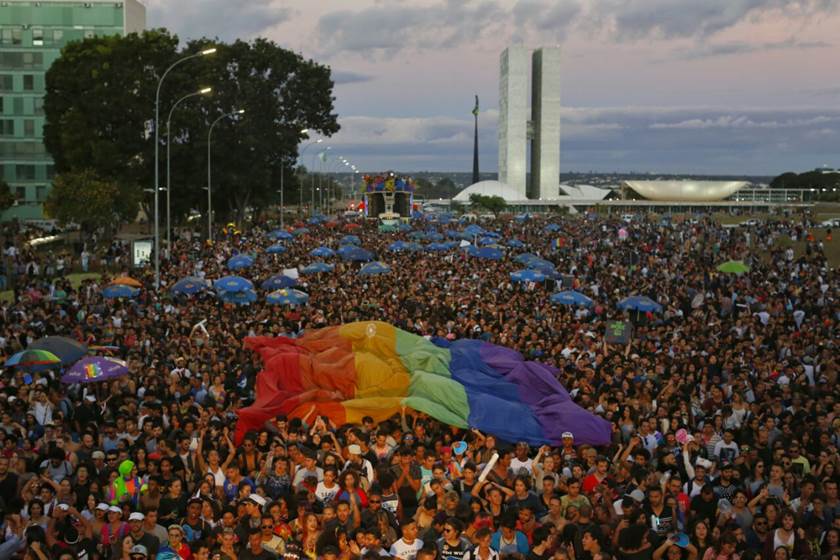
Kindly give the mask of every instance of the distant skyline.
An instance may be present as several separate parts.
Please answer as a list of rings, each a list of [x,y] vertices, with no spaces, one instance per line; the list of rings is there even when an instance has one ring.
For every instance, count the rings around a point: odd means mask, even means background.
[[[149,27],[167,27],[184,39],[204,36],[248,40],[261,35],[332,68],[341,132],[324,143],[363,169],[470,171],[472,159],[472,111],[475,93],[481,98],[479,145],[482,173],[497,169],[498,58],[508,44],[559,45],[563,48],[563,114],[561,172],[581,171],[772,175],[786,170],[803,171],[821,166],[840,167],[840,38],[840,0],[395,0],[146,0]]]

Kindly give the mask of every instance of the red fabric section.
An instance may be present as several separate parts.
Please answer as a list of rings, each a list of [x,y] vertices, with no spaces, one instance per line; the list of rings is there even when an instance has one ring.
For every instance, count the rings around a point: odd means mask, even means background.
[[[336,425],[344,424],[346,416],[341,401],[355,398],[356,376],[352,345],[341,337],[336,326],[311,332],[299,339],[262,337],[250,337],[245,339],[245,347],[257,352],[263,360],[263,369],[257,376],[255,402],[250,406],[239,410],[235,441],[237,446],[248,431],[261,429],[266,421],[280,414],[295,417],[305,416],[315,404],[317,414],[328,416]]]

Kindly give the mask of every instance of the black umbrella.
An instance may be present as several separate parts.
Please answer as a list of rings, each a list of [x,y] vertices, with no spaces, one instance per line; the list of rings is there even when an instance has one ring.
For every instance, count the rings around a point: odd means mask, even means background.
[[[27,349],[38,349],[48,351],[60,358],[62,365],[70,365],[75,363],[88,354],[88,346],[70,338],[59,336],[49,336],[37,340],[30,345]]]

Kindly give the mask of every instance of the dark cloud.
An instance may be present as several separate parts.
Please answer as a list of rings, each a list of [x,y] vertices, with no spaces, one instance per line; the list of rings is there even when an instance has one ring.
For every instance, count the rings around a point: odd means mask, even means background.
[[[713,57],[748,54],[756,52],[764,52],[776,50],[799,50],[825,48],[831,48],[832,44],[822,41],[800,41],[793,38],[781,41],[760,43],[749,43],[741,41],[701,44],[690,49],[676,50],[672,58],[680,60],[695,60]]]
[[[291,10],[278,4],[273,0],[248,0],[244,2],[229,0],[146,0],[148,27],[165,27],[177,33],[182,40],[203,37],[216,37],[228,41],[238,39],[249,39],[260,34],[273,27],[288,20],[292,14]]]
[[[510,3],[499,0],[444,0],[425,5],[403,2],[382,2],[360,10],[347,9],[327,14],[319,19],[317,30],[323,52],[332,53],[344,51],[391,56],[405,49],[428,49],[456,47],[490,36],[496,43],[523,42],[527,44],[544,41],[561,42],[572,29],[582,29],[606,36],[614,42],[647,38],[695,38],[703,40],[749,19],[774,14],[792,23],[837,10],[840,0],[706,0],[689,2],[684,0],[519,0]],[[705,47],[706,53],[695,57],[744,53],[752,47],[746,42],[735,42]],[[811,48],[809,42],[770,43],[770,48]]]
[[[561,167],[570,171],[648,171],[666,173],[774,174],[788,169],[801,170],[816,166],[834,154],[832,148],[840,139],[840,110],[801,110],[678,108],[564,108],[562,123]],[[442,117],[424,118],[381,118],[357,116],[341,119],[342,130],[331,142],[346,156],[366,169],[382,168],[456,170],[468,170],[471,162],[472,138],[472,120]],[[497,164],[496,111],[486,111],[480,115],[480,156],[483,170],[494,170]]]
[[[331,74],[334,82],[337,85],[360,83],[371,81],[373,78],[372,76],[355,72],[345,71],[339,71],[333,70]]]
[[[688,37],[707,37],[730,28],[747,19],[775,12],[791,21],[807,18],[823,13],[835,11],[840,4],[839,0],[716,0],[688,1],[682,0],[593,0],[589,13],[590,19],[603,29],[608,30],[615,39],[639,39],[653,37],[677,38]]]

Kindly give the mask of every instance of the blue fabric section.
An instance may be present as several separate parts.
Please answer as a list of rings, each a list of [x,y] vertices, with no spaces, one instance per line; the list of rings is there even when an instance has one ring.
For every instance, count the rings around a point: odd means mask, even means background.
[[[470,409],[468,420],[470,425],[508,441],[524,441],[536,445],[548,442],[541,426],[531,408],[520,400],[519,389],[515,384],[505,381],[501,374],[482,359],[480,350],[486,343],[474,340],[460,340],[454,342],[450,347],[451,356],[450,367],[452,378],[462,384],[465,388]]]

